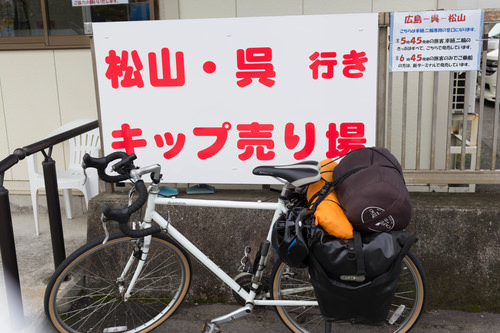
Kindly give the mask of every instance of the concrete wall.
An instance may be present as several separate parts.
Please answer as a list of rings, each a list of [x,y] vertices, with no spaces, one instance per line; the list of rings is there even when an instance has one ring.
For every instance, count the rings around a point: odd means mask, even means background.
[[[471,310],[479,309],[500,311],[500,260],[498,256],[500,252],[500,231],[499,224],[500,208],[498,204],[500,195],[491,193],[459,194],[411,193],[414,213],[409,231],[417,235],[420,239],[413,249],[421,261],[427,275],[429,291],[429,308],[453,308]]]
[[[428,280],[428,308],[475,310],[500,310],[500,260],[498,254],[500,253],[498,219],[500,212],[498,205],[500,194],[468,194],[412,193],[413,211],[412,221],[408,230],[420,239],[412,249],[423,265]],[[182,207],[161,207],[158,211],[163,215],[170,211],[172,224],[212,259],[217,264],[232,276],[236,277],[245,246],[252,246],[251,257],[257,252],[260,240],[264,240],[273,212],[231,209]],[[192,259],[194,277],[189,296],[191,300],[211,302],[220,301],[232,301],[230,289]],[[107,203],[117,208],[126,204],[126,196],[117,194],[102,194],[89,202],[88,234],[91,239],[104,234],[99,221],[102,204]],[[266,191],[220,191],[216,194],[207,197],[212,199],[263,200],[269,199],[276,200],[276,194]],[[267,274],[271,273],[272,263],[268,267]]]

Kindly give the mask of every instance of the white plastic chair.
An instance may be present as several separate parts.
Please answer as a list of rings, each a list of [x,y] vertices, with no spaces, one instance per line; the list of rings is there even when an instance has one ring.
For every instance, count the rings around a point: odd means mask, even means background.
[[[67,218],[72,220],[72,209],[71,205],[72,189],[80,190],[84,196],[85,202],[87,209],[89,199],[98,194],[98,177],[95,169],[91,168],[87,169],[87,180],[81,166],[83,154],[88,153],[94,157],[99,157],[100,143],[99,130],[95,129],[75,137],[69,140],[70,155],[68,168],[65,170],[56,169],[58,189],[63,191],[64,202]],[[45,187],[43,172],[39,172],[39,166],[42,164],[38,162],[37,153],[27,157],[31,196],[37,237],[39,233],[38,206],[38,190]],[[64,125],[52,132],[46,137],[50,137],[90,122],[93,119],[85,119],[71,122]],[[65,164],[63,160],[55,164],[59,167]]]

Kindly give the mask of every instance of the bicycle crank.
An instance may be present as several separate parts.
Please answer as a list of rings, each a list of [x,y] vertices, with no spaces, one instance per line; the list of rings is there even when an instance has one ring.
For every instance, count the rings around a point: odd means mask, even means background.
[[[202,332],[203,333],[220,333],[221,331],[219,327],[214,323],[210,323],[212,322],[205,321],[203,325]]]

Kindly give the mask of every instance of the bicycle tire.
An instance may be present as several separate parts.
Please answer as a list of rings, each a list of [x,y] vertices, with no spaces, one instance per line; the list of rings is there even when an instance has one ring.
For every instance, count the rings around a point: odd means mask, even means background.
[[[334,322],[335,331],[348,332],[390,332],[399,333],[408,332],[417,322],[423,310],[426,298],[427,284],[423,269],[415,256],[410,251],[404,259],[396,290],[388,317],[383,325],[377,326],[357,324],[353,325],[349,322]],[[272,271],[271,298],[282,300],[315,300],[313,288],[309,281],[308,270],[291,268],[283,262],[277,261]],[[313,333],[325,331],[324,321],[318,307],[277,306],[276,310],[281,320],[292,332],[303,333],[308,332]],[[403,312],[398,316],[393,314],[399,309]],[[389,323],[390,319],[397,319],[393,324]]]
[[[134,259],[134,264],[125,277],[123,283],[118,283],[118,278],[135,248],[143,240],[130,238],[120,233],[113,233],[105,245],[102,238],[90,242],[78,249],[62,262],[47,285],[44,300],[45,313],[54,327],[60,332],[147,332],[157,327],[174,313],[182,302],[189,288],[191,280],[191,263],[186,252],[175,244],[168,236],[161,234],[153,235],[147,259],[129,299],[125,303],[122,297],[134,272],[138,259]]]

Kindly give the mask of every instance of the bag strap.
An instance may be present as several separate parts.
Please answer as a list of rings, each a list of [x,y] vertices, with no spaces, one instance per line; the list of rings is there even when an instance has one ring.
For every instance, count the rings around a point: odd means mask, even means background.
[[[362,247],[362,241],[360,232],[356,231],[353,231],[354,241],[354,245],[356,253],[357,270],[356,275],[356,281],[358,282],[362,282],[365,280],[366,276],[364,260],[364,257]]]
[[[392,164],[393,165],[382,165],[380,166],[392,168],[396,170],[401,176],[403,180],[404,184],[406,184],[401,168],[396,165],[387,155],[380,151],[372,147],[370,149],[374,152],[375,152],[382,156]]]
[[[346,172],[336,179],[331,182],[328,182],[323,179],[325,181],[325,185],[317,192],[313,195],[309,201],[310,203],[310,207],[309,209],[313,212],[315,212],[317,207],[335,187],[347,178],[355,173],[364,169],[368,168],[370,166],[363,166],[356,168],[352,169]],[[403,183],[404,179],[403,175],[397,166],[390,158],[383,153],[372,147],[367,148],[372,151],[381,155],[393,165],[383,165],[381,166],[390,167],[396,169],[399,174],[403,177]],[[355,151],[354,150],[343,156],[344,157],[349,154]],[[333,161],[328,162],[332,163]]]
[[[325,333],[331,333],[332,331],[332,327],[333,321],[329,320],[326,320],[325,318]]]
[[[375,148],[377,147],[368,147],[363,149],[368,149],[375,153],[377,153],[385,158],[392,165],[381,165],[379,166],[385,167],[389,167],[394,169],[400,174],[403,179],[403,183],[404,182],[404,178],[402,173],[400,169],[398,167],[387,155],[380,151]],[[360,167],[352,169],[346,172],[333,182],[335,186],[339,184],[348,177],[357,172],[361,170],[370,167],[368,166],[362,166],[364,167]],[[352,153],[357,151],[358,150],[354,150],[347,153],[349,154],[344,155],[344,157]]]
[[[323,177],[322,179],[325,183],[323,187],[317,192],[313,195],[309,201],[309,209],[313,212],[315,212],[317,207],[326,197],[334,188],[336,186],[348,177],[357,172],[368,167],[369,166],[364,166],[355,168],[348,171],[336,179],[331,182],[327,182]],[[336,161],[341,158],[341,156],[325,164],[327,165]],[[355,150],[349,152],[342,157],[344,157],[355,151]],[[328,171],[333,172],[334,171]]]
[[[354,250],[356,254],[356,264],[357,266],[355,275],[340,275],[340,280],[346,281],[357,282],[364,282],[366,278],[366,273],[365,268],[364,257],[362,247],[362,241],[360,232],[356,231],[353,231]]]
[[[348,171],[343,174],[332,182],[333,186],[336,186],[350,176],[355,173],[361,170],[368,168],[368,166],[364,166],[356,168],[355,168]]]
[[[325,183],[322,188],[313,195],[309,201],[309,209],[313,212],[315,212],[317,207],[318,206],[320,202],[322,202],[324,198],[326,198],[332,187],[332,182],[326,182],[325,180]]]
[[[311,203],[313,203],[310,209],[313,212],[315,212],[317,207],[336,186],[345,179],[351,175],[363,169],[367,168],[367,165],[362,167],[354,168],[345,173],[337,179],[336,179],[331,182],[325,182],[325,185],[317,192],[313,195],[309,201]]]
[[[309,230],[312,226],[313,224],[307,222],[307,217],[314,212],[305,208],[300,211],[295,221],[295,235],[298,240],[303,243],[307,245],[308,244],[309,234]],[[304,237],[304,234],[303,230],[306,229],[306,237]]]

